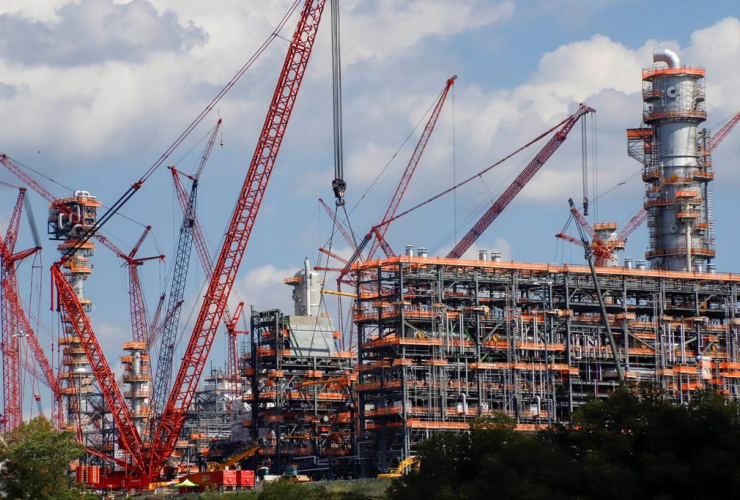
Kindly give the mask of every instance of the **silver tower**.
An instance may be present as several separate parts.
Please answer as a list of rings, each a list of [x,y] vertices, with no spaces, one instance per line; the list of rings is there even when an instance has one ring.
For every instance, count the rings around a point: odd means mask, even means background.
[[[648,224],[650,232],[650,247],[646,257],[654,269],[702,272],[715,255],[709,183],[714,176],[706,146],[709,137],[706,129],[699,131],[697,126],[706,120],[705,101],[704,68],[684,66],[672,50],[654,50],[653,58],[656,65],[643,69],[643,128],[628,130],[629,155],[644,163],[643,179],[646,183],[646,200],[644,206],[648,213]]]

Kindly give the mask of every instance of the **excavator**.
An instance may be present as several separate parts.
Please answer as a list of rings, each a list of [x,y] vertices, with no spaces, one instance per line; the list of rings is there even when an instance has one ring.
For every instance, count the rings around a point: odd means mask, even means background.
[[[400,462],[397,468],[392,472],[378,474],[377,479],[393,478],[398,478],[402,476],[410,470],[419,470],[420,466],[420,460],[416,457],[408,457]]]
[[[229,470],[235,466],[242,460],[252,456],[260,449],[260,445],[256,441],[247,447],[231,455],[221,462],[209,462],[209,471]]]

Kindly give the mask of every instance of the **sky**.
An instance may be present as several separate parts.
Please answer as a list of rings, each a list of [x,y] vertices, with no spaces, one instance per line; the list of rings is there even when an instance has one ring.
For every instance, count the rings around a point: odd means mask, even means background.
[[[697,4],[663,1],[589,0],[341,0],[346,199],[352,228],[359,236],[380,219],[416,143],[427,112],[452,74],[458,77],[401,206],[401,211],[480,171],[564,119],[583,101],[597,111],[587,123],[589,197],[599,199],[590,220],[626,223],[641,206],[644,192],[638,163],[627,156],[625,129],[641,125],[641,68],[651,65],[654,48],[675,49],[685,63],[707,68],[707,127],[716,130],[739,110],[740,10],[731,0]],[[34,176],[59,197],[83,188],[111,205],[161,155],[269,35],[293,2],[283,0],[267,2],[176,0],[2,0],[0,10],[0,151],[34,169]],[[300,268],[305,256],[315,263],[319,247],[327,242],[333,225],[316,201],[320,195],[331,204],[333,171],[330,29],[327,11],[237,282],[238,298],[256,309],[279,308],[291,312],[290,290],[282,281]],[[200,181],[198,212],[214,254],[233,211],[297,18],[295,13],[272,44],[169,160],[186,173],[194,170],[210,129],[223,117],[222,134]],[[568,221],[567,198],[582,198],[581,127],[574,128],[566,142],[471,249],[500,250],[507,261],[582,263],[582,251],[553,237]],[[393,223],[386,238],[398,253],[408,244],[428,247],[433,255],[444,255],[533,156],[539,143],[475,182]],[[162,166],[103,231],[123,249],[131,248],[146,224],[154,228],[139,255],[174,254],[180,218],[169,171]],[[115,256],[101,248],[93,259],[94,272],[86,284],[86,294],[95,301],[92,323],[112,365],[120,370],[121,343],[131,340],[126,275]],[[740,143],[738,129],[715,152],[714,204],[719,272],[740,272],[733,248],[740,246],[740,233],[733,229],[740,175],[735,169]],[[48,307],[49,265],[59,257],[53,242],[47,241],[40,260],[21,264],[23,295],[50,330],[58,331],[58,318]],[[183,351],[205,279],[193,254],[178,354]],[[148,263],[140,268],[150,311],[167,285],[172,260]],[[0,186],[0,229],[4,232],[18,191]],[[648,242],[646,226],[631,235],[624,255],[642,259]],[[38,195],[29,195],[42,231],[46,204]],[[213,366],[222,366],[224,341],[218,338],[211,357]],[[350,256],[349,245],[338,236],[331,243],[339,255]],[[24,224],[17,248],[31,246],[30,232]],[[51,337],[42,331],[38,337],[51,354]],[[18,183],[9,172],[0,171],[0,181]],[[32,274],[43,281],[31,288]]]

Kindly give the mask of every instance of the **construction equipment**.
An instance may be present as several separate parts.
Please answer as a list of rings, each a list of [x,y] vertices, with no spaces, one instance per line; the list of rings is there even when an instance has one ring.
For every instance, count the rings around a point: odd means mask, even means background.
[[[344,197],[347,185],[344,179],[343,158],[343,136],[342,113],[342,90],[341,67],[341,49],[339,0],[331,0],[330,4],[331,16],[332,64],[333,122],[334,144],[334,179],[332,183],[332,189],[334,193],[336,207],[345,205]]]
[[[218,326],[224,315],[227,300],[232,288],[270,177],[306,68],[312,50],[325,1],[321,0],[308,0],[305,5],[291,44],[248,172],[198,317],[166,407],[154,433],[150,448],[146,453],[114,377],[79,300],[61,271],[64,258],[53,266],[52,275],[59,294],[60,305],[70,318],[121,434],[121,442],[132,457],[135,467],[135,474],[141,483],[148,483],[155,479],[174,449],[203,370]]]
[[[128,254],[123,251],[108,238],[100,234],[96,234],[95,238],[125,262],[124,264],[128,271],[129,282],[128,286],[130,315],[132,327],[132,337],[135,342],[147,343],[152,335],[150,330],[154,327],[150,322],[142,287],[138,272],[138,267],[151,260],[164,260],[165,256],[162,254],[138,259],[136,255],[147,236],[151,230],[151,226],[147,226],[145,230]],[[147,344],[147,348],[152,347]]]
[[[259,451],[260,447],[258,443],[254,442],[245,448],[234,453],[221,462],[209,462],[209,470],[213,471],[222,470],[227,470],[235,466],[241,461],[254,455]]]
[[[193,224],[190,228],[192,241],[196,249],[206,280],[211,280],[214,264],[207,246],[205,236],[195,210],[192,210],[192,217],[187,220]],[[236,362],[237,354],[236,350],[235,323],[227,304],[223,318],[223,322],[226,328],[226,332],[229,337],[227,344],[227,375],[234,390],[238,387],[239,376],[236,370]],[[189,199],[181,180],[179,173],[175,168],[171,167],[174,185],[180,207],[185,218],[191,213]],[[202,167],[194,176],[183,174],[194,182],[199,178]],[[207,154],[202,157],[207,159]],[[212,137],[215,141],[215,133]]]
[[[738,112],[715,134],[710,138],[707,149],[709,153],[713,152],[726,137],[731,131],[740,121],[740,112]]]
[[[648,218],[648,214],[643,207],[634,215],[620,233],[610,238],[606,239],[600,235],[596,229],[600,226],[592,227],[576,207],[572,214],[577,223],[591,238],[591,247],[595,262],[595,266],[601,267],[610,262],[615,262],[616,258],[614,254],[615,250],[619,250],[624,249],[628,237]],[[570,236],[562,232],[555,235],[558,238],[579,245],[583,244],[581,240]]]
[[[367,254],[367,260],[372,259],[379,248],[383,250],[386,256],[390,257],[396,255],[384,237],[390,224],[396,217],[396,212],[425,149],[433,132],[448,94],[458,77],[454,75],[447,80],[444,88],[434,105],[433,109],[411,157],[388,204],[381,223],[372,227],[358,246],[348,234],[340,222],[336,220],[335,216],[322,200],[319,200],[325,209],[354,251],[353,255],[345,265],[345,269],[340,273],[339,280],[348,272],[352,264],[357,261],[361,262],[365,260],[362,256],[362,252],[373,237],[375,237]]]
[[[26,188],[21,188],[9,224],[5,239],[0,238],[0,282],[3,294],[0,298],[0,313],[2,321],[3,397],[3,431],[7,432],[18,426],[22,421],[21,364],[20,348],[21,344],[21,336],[29,335],[29,342],[35,354],[42,351],[33,331],[29,327],[18,296],[18,286],[16,276],[16,264],[25,258],[38,252],[41,248],[37,246],[14,254],[26,192]],[[44,371],[47,377],[46,369],[51,367],[45,366]]]
[[[120,442],[131,456],[134,463],[137,467],[144,467],[143,446],[142,441],[128,406],[118,385],[117,379],[110,366],[95,335],[89,320],[80,301],[71,285],[66,279],[62,270],[63,261],[58,261],[52,267],[52,280],[58,296],[59,305],[66,314],[70,321],[89,362],[94,375],[100,387],[104,399],[120,433]]]
[[[391,198],[384,214],[381,220],[383,221],[392,219],[395,215],[418,164],[433,132],[448,94],[457,79],[456,75],[453,76],[447,80],[445,86],[436,103],[403,174]],[[372,243],[367,255],[367,260],[372,260],[379,247],[383,248],[388,258],[394,256],[392,250],[388,256],[388,250],[391,246],[381,245],[390,225],[391,224],[387,224],[375,229],[376,237]]]
[[[517,188],[517,181],[524,181],[525,173],[533,175],[541,166],[538,161],[546,160],[550,157],[563,141],[579,117],[586,113],[596,111],[584,105],[580,105],[576,112],[501,159],[462,181],[394,216],[381,222],[373,227],[359,244],[343,271],[343,275],[348,272],[353,264],[358,261],[361,253],[372,238],[380,234],[379,229],[415,211],[477,179],[531,146],[558,129],[561,128],[509,187],[506,191],[515,196],[521,188]],[[466,236],[464,245],[471,246],[478,237],[472,234],[477,226],[491,223],[499,215],[491,213],[499,209],[497,204],[489,210]],[[463,244],[463,240],[457,244]]]
[[[90,362],[91,366],[120,431],[122,444],[132,456],[139,481],[148,483],[155,479],[174,449],[203,370],[217,329],[224,315],[227,300],[232,288],[270,177],[305,71],[312,50],[325,1],[321,0],[308,0],[305,5],[291,44],[246,178],[201,308],[168,401],[152,439],[151,446],[146,453],[112,373],[79,300],[60,270],[65,258],[53,265],[52,274],[59,296],[60,305],[71,319],[75,330]]]
[[[152,399],[153,416],[158,416],[163,407],[169,390],[172,377],[172,362],[176,337],[179,325],[181,307],[183,302],[193,240],[193,235],[196,225],[196,212],[197,192],[200,176],[209,158],[222,123],[219,119],[203,151],[199,165],[194,175],[190,177],[192,181],[191,190],[185,201],[172,277],[170,292],[167,304],[164,322],[162,326],[162,341],[158,359]],[[178,174],[174,167],[170,167],[174,180],[179,181]]]
[[[43,416],[43,408],[41,400],[41,395],[38,393],[34,393],[34,399],[36,403],[38,412],[40,416]]]
[[[298,474],[298,468],[296,464],[291,464],[286,466],[282,475],[280,479],[299,483],[311,482],[313,480],[307,475]]]
[[[581,103],[577,110],[565,122],[558,132],[550,139],[492,205],[448,254],[446,258],[460,258],[477,240],[490,225],[503,211],[508,205],[558,149],[566,139],[569,133],[581,117],[588,113],[595,113],[594,109]]]
[[[579,223],[577,226],[584,250],[584,257],[588,262],[603,321],[606,332],[618,379],[621,384],[624,380],[624,376],[619,356],[609,320],[604,299],[598,279],[594,263],[592,248],[584,229]],[[571,197],[568,201],[572,213],[578,211]]]
[[[152,480],[172,453],[196,389],[218,326],[222,319],[231,290],[250,236],[296,100],[311,53],[324,6],[325,0],[307,0],[287,54],[264,125],[228,230],[192,334],[165,410],[153,438],[147,465],[140,471]]]
[[[418,471],[420,468],[420,460],[416,457],[408,457],[400,462],[397,468],[392,472],[378,474],[378,479],[397,478],[402,476],[412,470]]]

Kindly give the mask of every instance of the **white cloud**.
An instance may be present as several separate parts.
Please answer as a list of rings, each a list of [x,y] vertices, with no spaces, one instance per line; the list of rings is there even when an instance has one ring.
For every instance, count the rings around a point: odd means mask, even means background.
[[[342,55],[343,61],[350,65],[360,61],[374,60],[379,62],[388,57],[394,58],[403,57],[421,41],[431,37],[449,38],[461,32],[475,29],[509,19],[514,14],[514,1],[496,2],[452,2],[444,0],[385,0],[370,2],[353,0],[342,7],[342,14],[347,19],[342,23],[343,45],[348,48]]]
[[[207,40],[206,34],[191,22],[181,25],[176,14],[170,11],[159,14],[149,2],[142,0],[135,0],[129,3],[116,5],[112,0],[82,0],[78,3],[69,3],[62,6],[56,11],[56,19],[44,22],[22,13],[0,14],[0,54],[5,60],[22,65],[72,66],[98,64],[113,60],[138,61],[154,56],[161,52],[186,52]]]
[[[299,266],[280,269],[271,264],[270,264],[248,270],[244,276],[238,280],[236,287],[237,292],[245,304],[254,306],[256,310],[260,310],[277,308],[287,312],[293,312],[293,303],[291,297],[292,288],[284,283],[285,279],[294,275],[300,268]]]

